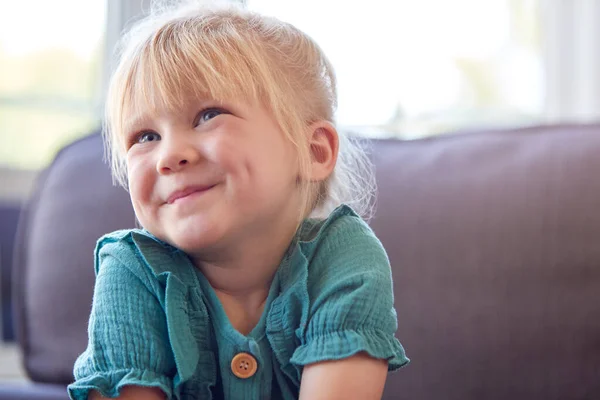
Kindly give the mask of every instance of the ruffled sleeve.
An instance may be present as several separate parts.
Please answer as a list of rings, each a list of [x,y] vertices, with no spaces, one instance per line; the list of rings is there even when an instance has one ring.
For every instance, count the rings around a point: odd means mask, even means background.
[[[410,362],[402,346],[395,336],[397,328],[397,316],[394,308],[391,270],[387,256],[381,244],[367,225],[346,206],[323,224],[313,239],[300,245],[310,260],[308,270],[308,284],[309,310],[306,324],[297,331],[300,342],[290,361],[297,365],[305,365],[322,361],[343,359],[364,351],[375,358],[388,360],[388,370],[394,370]]]
[[[68,387],[69,397],[78,400],[85,400],[91,390],[98,390],[104,397],[114,398],[118,396],[122,387],[129,385],[134,385],[160,388],[169,399],[173,396],[173,377],[176,372],[176,366],[169,342],[167,323],[164,308],[156,294],[160,291],[158,283],[141,264],[134,251],[120,241],[110,243],[100,243],[96,251],[96,270],[97,274],[93,301],[88,330],[89,340],[87,349],[78,358],[74,367],[75,382]]]

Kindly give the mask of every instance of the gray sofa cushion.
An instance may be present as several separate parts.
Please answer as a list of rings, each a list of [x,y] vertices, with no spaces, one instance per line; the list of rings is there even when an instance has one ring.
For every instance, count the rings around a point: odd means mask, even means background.
[[[66,387],[61,385],[42,384],[38,383],[34,384],[22,383],[2,383],[0,386],[0,400],[69,400]]]
[[[375,144],[374,153],[380,190],[379,205],[372,225],[388,250],[394,270],[396,303],[399,320],[399,337],[413,362],[389,378],[386,392],[389,399],[432,400],[499,399],[600,399],[600,126],[562,126],[460,135],[410,142],[385,142]]]
[[[123,189],[112,186],[109,169],[102,161],[103,147],[99,135],[91,135],[63,149],[52,164],[41,177],[26,212],[21,218],[17,241],[18,255],[14,266],[18,339],[24,352],[25,370],[37,382],[68,383],[72,381],[72,368],[77,355],[85,349],[87,342],[87,321],[91,306],[94,279],[93,254],[96,240],[103,234],[113,230],[135,226],[135,218],[126,193]]]
[[[0,313],[1,339],[5,341],[14,341],[13,324],[12,301],[12,292],[11,288],[12,276],[12,262],[16,228],[21,210],[21,203],[14,201],[6,201],[0,200],[0,301],[1,311]],[[0,168],[0,174],[2,173]]]

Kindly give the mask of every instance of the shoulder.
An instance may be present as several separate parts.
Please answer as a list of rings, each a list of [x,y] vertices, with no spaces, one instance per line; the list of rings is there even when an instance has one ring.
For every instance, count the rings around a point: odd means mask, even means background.
[[[168,275],[174,275],[187,282],[193,274],[189,270],[189,260],[185,254],[169,244],[158,239],[147,231],[139,229],[129,229],[116,231],[102,236],[97,242],[94,253],[95,259],[95,270],[97,277],[101,274],[125,272],[154,287],[154,281],[164,281]]]
[[[135,251],[135,247],[133,243],[132,236],[137,230],[129,229],[131,230],[119,230],[104,235],[98,239],[94,252],[96,263],[96,274],[98,274],[100,266],[98,262],[106,258],[114,258],[120,261],[124,264],[129,264],[138,260]]]
[[[381,274],[388,278],[390,273],[389,259],[381,243],[371,228],[349,207],[344,205],[337,208],[327,219],[314,224],[311,228],[306,241],[299,242],[309,261],[309,275],[316,277],[328,277],[336,280],[340,274],[346,276],[354,274],[366,275]]]
[[[299,297],[305,299],[304,307],[314,308],[320,306],[324,300],[334,296],[344,301],[360,295],[366,303],[375,303],[374,295],[378,297],[377,301],[385,303],[385,307],[392,306],[393,298],[391,269],[388,257],[381,243],[369,226],[349,206],[342,206],[333,211],[326,220],[306,220],[299,232],[299,238],[289,260],[281,272],[283,292],[288,288],[294,288]],[[302,315],[309,317],[303,311]]]
[[[111,255],[117,257],[123,257],[128,258],[143,255],[139,251],[149,247],[153,251],[160,249],[165,252],[173,251],[175,249],[166,243],[161,241],[147,231],[140,229],[127,229],[125,230],[118,230],[104,235],[97,240],[95,251],[95,255]]]

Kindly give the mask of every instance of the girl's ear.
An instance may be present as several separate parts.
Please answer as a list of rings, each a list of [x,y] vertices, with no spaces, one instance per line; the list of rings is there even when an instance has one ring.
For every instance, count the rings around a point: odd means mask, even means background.
[[[311,166],[309,179],[312,181],[322,181],[328,178],[333,171],[337,161],[339,146],[339,140],[337,131],[333,125],[327,121],[317,121],[309,126],[309,144],[311,159]]]

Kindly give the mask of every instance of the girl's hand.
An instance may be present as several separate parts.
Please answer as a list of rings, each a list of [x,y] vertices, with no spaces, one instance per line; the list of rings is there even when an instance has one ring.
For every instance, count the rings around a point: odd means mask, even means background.
[[[356,355],[342,360],[321,362],[305,366],[302,375],[300,390],[300,400],[381,400],[388,371],[387,361],[375,359],[363,352]]]

